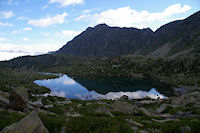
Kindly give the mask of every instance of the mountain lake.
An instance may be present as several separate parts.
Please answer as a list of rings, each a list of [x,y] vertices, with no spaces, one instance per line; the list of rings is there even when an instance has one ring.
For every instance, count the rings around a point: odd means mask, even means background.
[[[124,78],[110,78],[101,80],[81,79],[73,79],[68,76],[69,75],[63,74],[59,74],[59,78],[52,79],[38,80],[34,81],[35,84],[49,88],[52,92],[48,94],[42,94],[45,96],[50,95],[63,97],[71,99],[89,100],[108,99],[114,99],[119,98],[124,95],[129,96],[129,99],[139,99],[147,97],[149,97],[153,99],[162,98],[167,98],[167,96],[173,95],[173,89],[171,86],[161,82],[150,79],[146,79]]]

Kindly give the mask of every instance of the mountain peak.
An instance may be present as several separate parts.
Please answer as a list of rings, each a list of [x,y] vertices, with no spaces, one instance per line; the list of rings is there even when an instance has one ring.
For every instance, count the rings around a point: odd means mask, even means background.
[[[94,27],[96,28],[108,28],[109,26],[107,24],[103,23],[101,24],[99,24]]]

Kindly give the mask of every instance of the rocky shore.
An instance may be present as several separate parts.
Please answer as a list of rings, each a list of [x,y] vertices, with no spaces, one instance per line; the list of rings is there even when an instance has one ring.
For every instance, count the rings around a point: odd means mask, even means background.
[[[46,96],[48,97],[37,97],[33,96],[29,97],[26,89],[22,87],[12,89],[11,93],[0,91],[0,114],[1,118],[0,127],[2,133],[6,133],[10,132],[14,133],[19,131],[24,133],[28,133],[32,132],[36,133],[47,132],[56,132],[60,133],[75,132],[118,132],[153,133],[178,132],[182,133],[197,132],[199,131],[200,117],[200,89],[189,89],[177,94],[177,96],[170,97],[166,99],[152,99],[148,98],[140,99],[131,99],[127,96],[123,96],[119,99],[111,100],[99,100],[85,101],[69,99],[58,97]],[[7,122],[8,118],[15,121]],[[106,126],[105,122],[109,123]],[[118,124],[117,128],[114,127]]]

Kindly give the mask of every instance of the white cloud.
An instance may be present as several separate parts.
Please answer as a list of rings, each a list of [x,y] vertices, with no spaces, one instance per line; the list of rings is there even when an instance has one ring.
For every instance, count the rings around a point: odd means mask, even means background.
[[[30,39],[26,38],[23,38],[24,41],[28,41]]]
[[[90,10],[83,10],[83,14],[85,14],[91,12]]]
[[[49,94],[52,96],[65,97],[65,95],[66,95],[64,91],[56,92],[57,91],[53,91]]]
[[[46,36],[46,37],[50,35],[50,32],[41,32],[42,35]]]
[[[81,19],[87,20],[92,18],[92,15],[88,14],[84,14],[80,16],[76,18],[75,17],[75,21],[76,21],[83,20]]]
[[[48,6],[49,5],[44,5],[41,9],[43,10],[47,8]]]
[[[7,41],[7,39],[5,38],[1,38],[0,36],[0,41]]]
[[[59,14],[53,17],[49,17],[43,18],[36,20],[32,19],[28,21],[28,24],[30,24],[37,27],[44,27],[42,28],[47,27],[51,25],[57,24],[61,24],[65,22],[65,18],[67,15],[67,13],[62,13],[64,14]]]
[[[0,28],[5,27],[9,27],[13,26],[13,24],[7,23],[1,23],[0,21]]]
[[[13,2],[13,0],[7,0],[9,1],[5,4],[10,5],[18,5],[20,3],[16,2]]]
[[[0,50],[0,61],[8,60],[12,59],[16,57],[27,55],[28,54],[17,52],[1,52]]]
[[[103,96],[102,97],[106,99],[114,99],[112,100],[120,98],[121,96],[125,95],[129,97],[129,99],[141,99],[147,97],[151,97],[149,98],[155,99],[162,98],[160,99],[166,98],[167,98],[167,97],[159,93],[156,89],[152,88],[149,92],[138,90],[140,91],[132,92],[110,92]]]
[[[62,33],[62,35],[69,37],[74,37],[82,32],[78,31],[68,30],[64,30],[60,33]]]
[[[30,18],[23,16],[21,16],[16,18],[19,20],[28,20]]]
[[[33,29],[30,27],[25,27],[25,28],[18,30],[16,30],[12,31],[12,34],[23,33],[21,32],[30,31]]]
[[[7,11],[9,12],[2,11],[4,12],[0,12],[0,18],[7,19],[8,19],[14,16],[15,14],[11,11]]]
[[[94,25],[102,23],[105,23],[111,26],[128,27],[146,28],[147,27],[154,24],[153,22],[163,21],[163,20],[167,19],[173,15],[176,14],[183,13],[191,9],[192,8],[188,5],[181,6],[180,4],[174,4],[165,9],[164,11],[160,12],[149,13],[149,12],[144,10],[144,11],[139,12],[135,10],[130,8],[129,6],[127,7],[123,7],[116,9],[111,9],[100,13],[92,14],[84,14],[75,19],[75,21],[84,20],[90,20],[93,26]]]
[[[61,6],[59,7],[65,7],[71,5],[75,5],[84,3],[84,0],[50,0],[49,3],[57,3]]]
[[[33,29],[31,27],[27,27],[22,29],[24,31],[31,31]]]
[[[0,43],[0,61],[3,60],[7,60],[11,59],[15,57],[27,55],[37,55],[46,53],[50,51],[54,51],[58,50],[61,46],[62,45],[47,44],[33,44],[35,45],[29,44],[24,45],[20,44],[2,43],[4,42]]]

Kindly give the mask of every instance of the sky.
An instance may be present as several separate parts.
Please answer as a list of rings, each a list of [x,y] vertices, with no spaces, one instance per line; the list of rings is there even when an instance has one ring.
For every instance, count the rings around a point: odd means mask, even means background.
[[[0,0],[0,60],[8,60],[19,56],[44,54],[50,51],[56,51],[77,35],[84,31],[88,27],[93,27],[98,24],[105,23],[110,26],[127,27],[132,27],[141,29],[149,27],[154,31],[163,25],[169,22],[186,18],[196,12],[200,10],[200,0]]]

